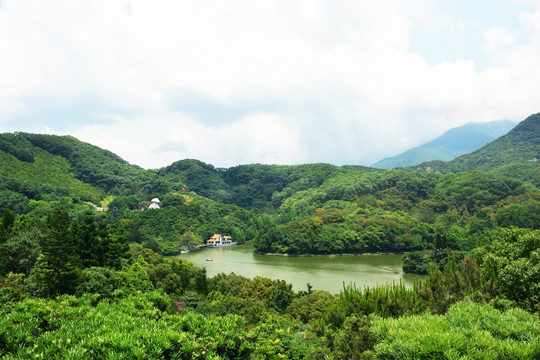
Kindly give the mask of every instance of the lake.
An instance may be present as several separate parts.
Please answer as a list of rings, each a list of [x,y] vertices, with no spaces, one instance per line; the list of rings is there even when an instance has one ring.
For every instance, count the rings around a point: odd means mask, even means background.
[[[306,284],[310,283],[314,290],[326,290],[332,293],[339,293],[343,288],[343,284],[355,283],[357,287],[361,287],[402,281],[406,286],[411,287],[415,279],[422,279],[420,275],[404,274],[402,270],[402,254],[369,255],[304,256],[274,256],[255,254],[251,243],[247,244],[220,248],[205,248],[200,251],[179,255],[179,257],[189,260],[201,267],[206,267],[207,275],[211,277],[219,273],[229,273],[233,271],[237,274],[251,278],[258,276],[285,280],[293,285],[294,290],[307,290]]]

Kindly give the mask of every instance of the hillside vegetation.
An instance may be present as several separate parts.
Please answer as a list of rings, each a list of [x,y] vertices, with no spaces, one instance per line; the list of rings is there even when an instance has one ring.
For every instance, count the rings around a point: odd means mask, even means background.
[[[447,163],[441,162],[430,162],[418,165],[417,170],[426,171],[429,167],[432,171],[449,172],[458,172],[472,170],[492,170],[504,165],[513,164],[529,164],[533,163],[537,166],[537,161],[540,157],[539,149],[540,145],[540,114],[535,114],[530,116],[516,126],[505,135],[471,153],[459,157]]]
[[[111,153],[70,137],[20,133],[0,135],[0,357],[103,359],[107,358],[236,359],[414,359],[418,358],[479,359],[536,359],[540,357],[540,200],[538,158],[540,151],[540,114],[529,117],[504,136],[474,152],[447,163],[437,161],[402,170],[379,170],[365,167],[310,164],[292,166],[252,164],[223,169],[195,160],[181,160],[161,169],[145,170],[130,164]],[[248,278],[229,273],[207,278],[206,270],[172,255],[199,247],[213,233],[229,234],[238,242],[252,241],[256,252],[293,255],[392,252],[404,253],[404,271],[427,275],[424,280],[407,289],[402,283],[360,289],[348,284],[338,295],[307,286],[305,291],[294,291],[286,279]],[[160,209],[148,209],[153,197]]]

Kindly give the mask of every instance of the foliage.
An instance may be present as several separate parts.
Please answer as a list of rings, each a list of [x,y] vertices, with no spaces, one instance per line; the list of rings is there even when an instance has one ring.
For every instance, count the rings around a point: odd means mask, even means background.
[[[334,359],[343,358],[538,358],[538,320],[540,284],[538,163],[524,159],[538,153],[537,114],[480,153],[447,165],[435,162],[429,172],[405,170],[382,171],[360,167],[311,164],[290,166],[251,164],[222,169],[194,160],[183,160],[159,170],[142,170],[109,152],[68,137],[15,133],[0,136],[0,357],[13,358],[247,358]],[[384,252],[405,252],[404,271],[427,273],[425,280],[408,289],[401,283],[359,289],[351,283],[336,296],[320,290],[295,292],[286,280],[220,274],[209,279],[204,268],[168,255],[199,248],[214,232],[230,235],[239,243],[252,239],[258,253],[315,254]],[[504,165],[487,172],[471,171],[448,173],[452,169],[492,168],[497,162]],[[152,197],[163,199],[158,210],[146,210]]]
[[[504,198],[512,195],[516,195],[515,192],[521,184],[520,182],[506,178],[499,177],[476,171],[477,172],[471,172],[448,175],[445,176],[443,181],[439,182],[435,190],[435,199],[440,201],[444,200],[452,204],[461,211],[465,211],[472,212],[483,207],[491,205]]]
[[[511,227],[515,227],[536,229],[540,229],[540,202],[536,201],[525,201],[519,204],[514,203],[506,206],[498,210],[495,216],[495,219],[498,225],[506,228]]]
[[[52,155],[42,150],[37,148],[32,162],[21,161],[9,154],[0,150],[0,178],[1,182],[0,189],[4,198],[0,204],[2,211],[9,208],[19,213],[28,212],[28,200],[33,199],[37,200],[58,198],[67,196],[79,200],[98,202],[105,195],[103,191],[75,178],[74,174],[70,170],[70,166],[64,158]]]
[[[540,308],[540,230],[506,229],[501,231],[500,238],[488,246],[475,249],[471,254],[477,260],[484,276],[492,278],[494,283],[499,287],[502,294],[507,298],[516,302],[521,306],[529,311],[538,312]]]
[[[537,359],[540,355],[540,326],[538,320],[532,315],[518,309],[513,309],[501,312],[489,306],[468,302],[460,302],[449,309],[448,313],[441,317],[428,314],[408,316],[397,319],[386,319],[375,317],[371,327],[373,334],[377,342],[372,350],[373,359],[417,359],[421,358],[456,359],[492,359],[496,358],[513,359]]]
[[[165,294],[158,292],[150,292],[130,296],[115,302],[101,301],[94,306],[91,295],[82,297],[62,296],[53,301],[30,299],[17,303],[13,309],[3,313],[0,322],[0,355],[11,355],[17,357],[47,358],[54,357],[88,359],[118,357],[140,359],[159,359],[163,358],[180,359],[241,359],[282,356],[293,359],[302,359],[307,351],[304,340],[297,336],[290,323],[280,320],[260,324],[252,330],[246,330],[244,318],[235,315],[217,316],[206,316],[188,311],[167,313],[159,309],[170,300]]]
[[[48,296],[53,297],[60,294],[73,293],[79,277],[80,273],[79,261],[75,255],[75,247],[73,238],[70,233],[69,228],[69,216],[66,210],[58,208],[53,211],[48,220],[49,230],[49,235],[45,240],[42,248],[42,252],[30,274],[32,282],[32,288],[31,292],[39,296]]]
[[[80,141],[70,136],[62,136],[19,133],[36,148],[41,149],[68,162],[77,179],[108,192],[115,194],[152,193],[162,193],[167,192],[167,186],[158,180],[156,173],[129,164],[116,155],[110,152]]]
[[[46,237],[46,233],[43,229],[36,227],[28,227],[30,228],[20,230],[10,236],[6,242],[0,245],[0,275],[8,272],[19,273],[27,275],[29,274],[37,259],[41,252],[41,246],[44,242]]]
[[[413,252],[406,254],[403,258],[404,262],[403,267],[403,271],[406,273],[412,273],[423,274],[427,275],[432,262],[432,258],[429,254],[421,252]]]
[[[316,290],[305,296],[294,298],[286,309],[286,313],[291,316],[305,323],[307,323],[313,320],[321,318],[332,305],[335,301],[334,296],[326,291]]]

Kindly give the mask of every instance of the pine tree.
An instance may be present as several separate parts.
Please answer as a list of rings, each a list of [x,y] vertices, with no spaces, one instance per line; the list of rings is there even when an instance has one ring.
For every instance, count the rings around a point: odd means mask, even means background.
[[[85,212],[84,216],[73,223],[72,228],[72,232],[75,240],[76,248],[76,252],[80,258],[83,267],[99,266],[103,266],[103,265],[96,253],[95,249],[100,247],[100,239],[98,235],[98,230],[95,222],[95,218],[93,212],[89,210],[90,211]]]
[[[36,265],[32,271],[31,278],[35,284],[33,290],[37,295],[53,297],[60,294],[73,293],[78,281],[80,275],[79,260],[75,255],[75,245],[70,230],[70,220],[67,210],[56,208],[48,218],[49,236],[46,238],[42,248],[42,255],[39,257]]]
[[[127,260],[127,251],[129,247],[123,234],[114,233],[110,232],[105,240],[107,247],[107,251],[105,255],[104,266],[119,270],[121,269],[123,265]]]
[[[7,209],[6,209],[3,214],[3,215],[0,219],[0,243],[4,242],[8,239],[11,228],[15,220],[15,216],[11,210]]]

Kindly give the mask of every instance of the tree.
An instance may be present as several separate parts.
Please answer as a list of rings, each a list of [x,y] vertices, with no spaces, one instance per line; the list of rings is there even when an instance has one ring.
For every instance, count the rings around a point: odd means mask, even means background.
[[[540,304],[540,262],[539,254],[540,246],[540,230],[516,229],[502,229],[499,239],[486,248],[477,248],[471,253],[478,261],[484,275],[492,278],[499,287],[503,295],[509,299],[514,301],[524,308],[530,311],[538,311]]]
[[[182,245],[188,248],[203,244],[204,243],[202,238],[196,234],[195,234],[190,230],[189,230],[185,232],[184,233],[180,238],[182,242]]]
[[[160,262],[162,263],[148,265],[147,270],[149,277],[153,284],[156,289],[163,289],[166,293],[180,295],[183,289],[182,288],[182,280],[179,275],[174,272],[170,263],[166,262]]]
[[[276,280],[274,284],[274,288],[271,296],[269,300],[269,305],[281,313],[284,313],[289,305],[290,305],[294,298],[294,293],[292,289],[292,284],[287,283],[285,280]]]
[[[293,299],[289,306],[286,308],[286,313],[297,319],[301,320],[302,322],[307,323],[311,320],[321,318],[327,311],[334,301],[334,297],[328,291],[316,290],[305,296],[303,296]]]
[[[430,255],[426,253],[420,252],[413,252],[406,254],[403,258],[404,262],[403,266],[403,270],[405,273],[428,274],[428,273],[432,260]]]
[[[0,243],[5,242],[7,239],[10,231],[15,219],[15,217],[12,211],[8,209],[6,209],[3,214],[2,218],[0,220]]]
[[[540,203],[531,201],[518,204],[511,204],[500,209],[496,212],[495,218],[499,226],[504,227],[508,227],[515,226],[523,228],[540,229]]]
[[[123,234],[113,233],[109,233],[105,239],[106,247],[106,252],[103,265],[114,269],[119,270],[123,267],[124,263],[127,262],[128,254],[127,252],[129,247]]]
[[[32,291],[37,295],[44,296],[53,297],[60,294],[73,293],[80,277],[79,259],[75,255],[75,245],[70,230],[70,221],[68,213],[65,209],[56,208],[49,217],[48,222],[50,232],[43,245],[42,252],[30,274]]]
[[[41,248],[40,244],[46,236],[38,227],[30,227],[17,232],[8,239],[5,243],[0,245],[0,270],[6,272],[21,273],[19,274],[29,275],[30,271],[41,252]]]
[[[208,292],[208,285],[206,272],[206,268],[203,268],[196,272],[194,279],[194,286],[196,291],[201,294],[206,295]]]
[[[83,216],[83,217],[73,222],[72,231],[76,244],[76,251],[81,260],[83,267],[99,266],[103,266],[103,261],[99,261],[103,258],[103,250],[96,223],[94,214],[91,210],[87,210]]]
[[[129,292],[141,291],[145,292],[155,289],[146,270],[148,263],[144,260],[142,256],[139,256],[137,260],[130,266],[119,274],[124,277],[122,285],[123,285],[123,289]]]
[[[76,290],[76,295],[82,296],[86,293],[96,293],[105,298],[112,297],[113,293],[121,286],[123,278],[114,270],[108,268],[98,267],[91,267],[83,270],[81,278]]]

